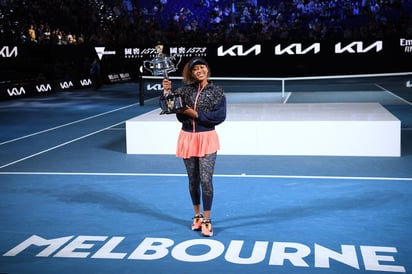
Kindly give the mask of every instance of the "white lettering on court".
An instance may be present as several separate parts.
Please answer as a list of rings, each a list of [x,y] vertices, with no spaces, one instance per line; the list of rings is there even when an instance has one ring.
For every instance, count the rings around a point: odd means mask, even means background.
[[[155,261],[170,256],[176,260],[184,262],[202,262],[211,261],[223,256],[226,261],[233,264],[248,265],[263,263],[267,259],[268,266],[282,266],[326,268],[331,268],[331,261],[359,270],[363,264],[365,271],[380,271],[406,273],[405,267],[396,264],[395,256],[398,252],[396,247],[374,246],[368,246],[340,245],[340,250],[334,250],[315,243],[312,250],[310,246],[301,243],[289,242],[275,242],[263,241],[247,242],[240,240],[232,240],[225,244],[215,239],[193,239],[177,243],[173,240],[168,238],[154,238],[148,237],[143,239],[134,250],[122,250],[126,246],[130,246],[130,244],[122,246],[122,242],[127,238],[118,236],[114,237],[106,236],[69,236],[52,239],[45,239],[37,235],[33,235],[8,251],[1,256],[17,256],[28,249],[43,248],[34,256],[44,257],[106,259],[150,260]]]

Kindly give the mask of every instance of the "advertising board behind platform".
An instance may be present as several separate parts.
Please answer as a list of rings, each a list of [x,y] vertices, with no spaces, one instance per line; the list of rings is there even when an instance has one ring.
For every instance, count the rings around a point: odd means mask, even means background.
[[[338,75],[369,74],[411,72],[412,59],[412,37],[399,37],[395,38],[378,39],[371,41],[356,40],[307,42],[303,41],[290,42],[278,41],[269,41],[261,43],[195,44],[182,44],[164,45],[164,51],[166,55],[182,57],[182,65],[192,57],[199,56],[206,58],[213,66],[212,77],[296,77]],[[91,79],[87,68],[94,58],[98,58],[101,64],[102,72],[107,84],[118,83],[124,81],[136,81],[142,76],[151,74],[143,68],[143,63],[154,58],[156,54],[155,45],[138,45],[114,46],[108,45],[96,47],[84,45],[80,46],[0,45],[0,99],[17,98],[23,95],[40,94],[45,94],[64,89],[88,87],[84,84]],[[183,65],[173,74],[180,76]],[[45,81],[39,82],[39,77]]]

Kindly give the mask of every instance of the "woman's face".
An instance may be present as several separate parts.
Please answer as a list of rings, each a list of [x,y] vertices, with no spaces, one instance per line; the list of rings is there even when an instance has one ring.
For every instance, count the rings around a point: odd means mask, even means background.
[[[209,71],[207,66],[203,64],[195,64],[192,70],[192,74],[195,79],[200,82],[207,80]]]

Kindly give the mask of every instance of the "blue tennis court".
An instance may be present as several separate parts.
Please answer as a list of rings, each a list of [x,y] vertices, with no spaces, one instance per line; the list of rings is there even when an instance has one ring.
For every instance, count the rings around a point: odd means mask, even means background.
[[[402,157],[267,156],[240,156],[218,155],[214,178],[215,194],[213,213],[214,237],[206,238],[190,228],[192,212],[183,162],[173,155],[130,155],[125,152],[125,120],[158,108],[157,99],[147,100],[144,106],[138,104],[138,85],[133,83],[103,87],[100,91],[86,90],[66,92],[51,96],[0,102],[0,218],[1,222],[0,247],[0,273],[317,273],[409,273],[412,268],[412,130],[411,90],[393,81],[382,81],[377,89],[366,89],[359,93],[333,87],[334,94],[311,89],[312,94],[293,88],[287,102],[296,103],[314,100],[318,102],[335,100],[378,101],[401,121]],[[167,134],[160,129],[155,134]]]

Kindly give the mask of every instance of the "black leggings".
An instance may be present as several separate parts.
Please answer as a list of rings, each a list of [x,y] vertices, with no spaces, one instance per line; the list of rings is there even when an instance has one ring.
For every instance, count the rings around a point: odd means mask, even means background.
[[[211,210],[213,198],[213,185],[212,180],[214,169],[217,154],[216,152],[207,155],[203,157],[192,157],[184,160],[188,176],[189,182],[189,190],[193,205],[200,205],[200,198],[202,197],[203,206],[203,210],[206,211]]]

